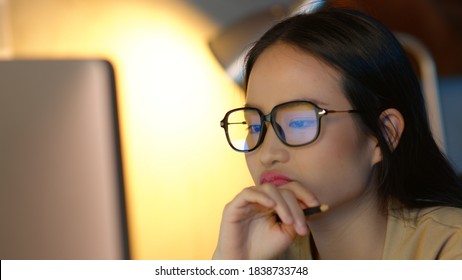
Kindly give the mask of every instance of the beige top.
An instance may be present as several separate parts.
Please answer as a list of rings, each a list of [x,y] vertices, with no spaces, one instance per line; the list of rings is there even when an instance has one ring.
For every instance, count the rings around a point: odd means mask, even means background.
[[[396,260],[411,259],[462,259],[462,209],[446,207],[433,207],[420,210],[409,211],[405,212],[403,217],[392,214],[388,216],[387,229],[382,259]],[[310,247],[310,236],[298,237],[288,250],[279,259],[313,259]]]

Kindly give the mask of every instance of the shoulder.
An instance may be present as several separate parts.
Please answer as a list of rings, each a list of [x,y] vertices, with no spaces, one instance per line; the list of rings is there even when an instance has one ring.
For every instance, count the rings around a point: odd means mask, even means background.
[[[390,214],[388,221],[387,234],[384,251],[384,258],[399,259],[462,259],[462,209],[447,207],[432,207],[423,209],[405,211],[402,215],[398,216]]]
[[[462,208],[444,207],[430,207],[432,208],[427,208],[420,211],[415,214],[417,222],[416,227],[429,224],[433,226],[448,230],[452,230],[456,232],[462,233]]]

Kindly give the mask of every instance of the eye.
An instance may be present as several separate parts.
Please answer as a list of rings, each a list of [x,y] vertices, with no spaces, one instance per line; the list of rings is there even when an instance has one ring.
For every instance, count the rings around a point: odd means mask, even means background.
[[[316,120],[310,119],[299,119],[297,120],[291,120],[289,123],[289,127],[297,129],[308,128],[316,126]]]
[[[251,134],[257,134],[261,132],[261,125],[259,124],[257,125],[250,125],[249,124],[248,129]]]

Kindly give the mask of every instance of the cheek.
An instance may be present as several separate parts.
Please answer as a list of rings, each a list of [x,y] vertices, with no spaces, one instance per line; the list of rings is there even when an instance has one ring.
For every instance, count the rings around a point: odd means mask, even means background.
[[[255,154],[256,153],[246,153],[245,156],[247,167],[252,177],[255,184],[259,184],[258,183],[259,178],[255,178],[257,177],[257,171],[256,173],[257,167],[257,158]]]
[[[303,172],[305,184],[311,191],[313,191],[320,201],[333,205],[341,203],[355,198],[359,196],[369,187],[372,170],[371,158],[373,150],[371,140],[354,130],[350,130],[349,133],[333,133],[330,135],[326,135],[312,146],[309,152],[303,156],[301,153],[297,154],[297,164],[299,172]],[[341,128],[336,132],[341,132]]]

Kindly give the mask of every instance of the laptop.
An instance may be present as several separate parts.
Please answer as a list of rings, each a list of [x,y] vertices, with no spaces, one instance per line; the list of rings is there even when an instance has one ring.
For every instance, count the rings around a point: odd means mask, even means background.
[[[113,69],[108,61],[98,60],[12,60],[0,62],[0,259],[129,259],[127,226],[117,113],[116,95]]]

